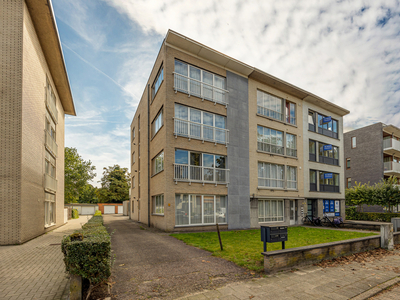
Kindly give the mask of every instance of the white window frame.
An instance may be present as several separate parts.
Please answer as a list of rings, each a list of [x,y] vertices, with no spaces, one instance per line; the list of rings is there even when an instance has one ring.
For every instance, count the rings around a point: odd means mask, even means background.
[[[163,125],[163,108],[161,108],[157,115],[154,119],[152,123],[152,137],[154,137],[156,135]]]
[[[154,99],[159,89],[160,88],[164,78],[163,73],[163,66],[162,64],[153,83],[152,88],[152,100]]]
[[[284,132],[270,128],[259,125],[257,127],[257,149],[260,151],[284,155],[285,151],[284,148],[284,142],[285,138],[284,136]],[[278,133],[282,134],[281,135],[281,143],[279,146],[278,141]],[[261,136],[260,138],[258,134],[259,130],[262,130],[262,138]],[[269,136],[270,143],[266,142],[266,139],[267,141]],[[264,132],[268,131],[267,132],[269,131],[269,135]],[[268,149],[268,145],[269,147],[269,152]],[[275,134],[272,133],[275,132]]]
[[[164,195],[162,194],[158,195],[156,195],[152,197],[153,199],[153,215],[164,215]]]
[[[286,134],[285,138],[286,146],[286,155],[293,157],[297,157],[297,136],[293,134],[287,133]],[[295,148],[293,148],[289,147],[288,142],[288,136],[293,136],[294,142],[294,144]],[[292,155],[293,154],[295,155]]]
[[[285,165],[275,164],[263,162],[258,161],[258,186],[260,187],[274,189],[284,189],[285,187],[285,174],[286,170],[285,169]],[[278,167],[281,167],[283,172],[282,177],[282,179],[275,178],[271,177],[266,177],[267,175],[267,169],[265,168],[270,168],[270,175],[272,175],[271,169],[272,167],[276,167],[277,168],[276,172],[277,176],[279,171]],[[261,180],[267,182],[269,181],[270,183],[275,182],[275,186],[269,185],[260,185]],[[260,177],[260,166],[262,171],[262,173]],[[280,182],[282,186],[278,186],[279,181]]]
[[[296,125],[296,104],[295,102],[287,101],[286,102],[285,112],[286,116],[286,123],[294,125]],[[294,116],[292,117],[290,113],[293,106],[294,108]]]
[[[297,190],[297,167],[291,166],[286,166],[287,170],[286,171],[286,183],[287,189],[290,189]],[[294,170],[294,181],[293,178],[290,178],[292,173],[291,174],[291,170]]]
[[[351,148],[354,149],[356,148],[356,137],[354,136],[352,137],[351,138]]]
[[[164,170],[164,151],[162,151],[155,157],[154,157],[152,161],[153,161],[153,175],[155,175],[159,173]],[[161,169],[158,169],[158,160],[160,160],[161,164]]]
[[[284,99],[280,97],[270,94],[260,90],[257,90],[257,113],[264,116],[283,122],[284,122],[285,114]],[[277,107],[280,106],[280,111],[275,109],[273,109]]]
[[[259,199],[258,202],[258,222],[261,223],[269,223],[284,222],[285,220],[285,201],[283,200],[269,199]],[[276,215],[270,215],[268,216],[265,214],[266,210],[265,208],[268,204],[270,214],[271,212],[272,202],[276,202]],[[281,205],[282,207],[282,213],[280,216],[278,206]]]
[[[56,195],[51,193],[45,192],[45,221],[44,219],[45,227],[49,227],[55,225],[56,221],[55,222],[55,217]],[[50,207],[52,207],[51,211],[50,208]]]

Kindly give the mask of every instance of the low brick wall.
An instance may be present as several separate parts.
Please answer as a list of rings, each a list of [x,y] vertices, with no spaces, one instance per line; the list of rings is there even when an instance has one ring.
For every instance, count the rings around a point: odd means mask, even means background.
[[[329,243],[308,246],[267,252],[263,252],[264,258],[264,269],[265,273],[269,274],[284,270],[288,270],[300,266],[315,263],[324,260],[355,253],[362,252],[380,247],[380,235],[360,238]],[[400,233],[395,233],[394,242],[396,244],[400,243]]]

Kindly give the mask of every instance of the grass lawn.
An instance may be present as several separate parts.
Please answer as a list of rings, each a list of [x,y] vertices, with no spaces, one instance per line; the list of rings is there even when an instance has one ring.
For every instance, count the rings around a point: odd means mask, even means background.
[[[212,252],[213,256],[220,257],[233,262],[238,265],[249,269],[255,271],[259,272],[263,271],[263,257],[260,252],[263,252],[263,244],[261,241],[261,236],[260,229],[252,230],[230,231],[221,232],[221,238],[223,245],[224,251],[220,250],[217,232],[188,233],[174,234],[170,235],[184,242],[189,245],[194,246]],[[376,233],[365,233],[344,231],[330,230],[318,228],[298,227],[288,227],[288,240],[285,244],[286,249],[343,240],[376,235]],[[281,242],[277,243],[267,243],[267,251],[281,250]]]

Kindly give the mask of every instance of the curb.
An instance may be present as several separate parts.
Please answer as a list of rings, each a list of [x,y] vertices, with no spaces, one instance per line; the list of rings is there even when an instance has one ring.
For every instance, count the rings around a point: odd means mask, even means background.
[[[382,291],[390,287],[399,282],[400,282],[400,277],[396,277],[392,279],[391,279],[376,286],[350,299],[355,300],[365,300],[376,295]]]

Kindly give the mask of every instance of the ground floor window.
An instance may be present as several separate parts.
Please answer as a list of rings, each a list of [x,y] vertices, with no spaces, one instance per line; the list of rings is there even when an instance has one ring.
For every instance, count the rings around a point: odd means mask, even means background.
[[[223,223],[227,223],[227,196],[205,195],[176,194],[175,207],[176,225],[197,225]]]
[[[156,195],[158,196],[153,196],[153,213],[155,214],[164,215],[164,195]]]
[[[49,193],[45,192],[45,226],[49,226],[54,224],[55,222],[55,199],[56,195],[54,194]]]
[[[258,218],[259,222],[280,222],[284,221],[284,200],[259,200],[258,205]]]

